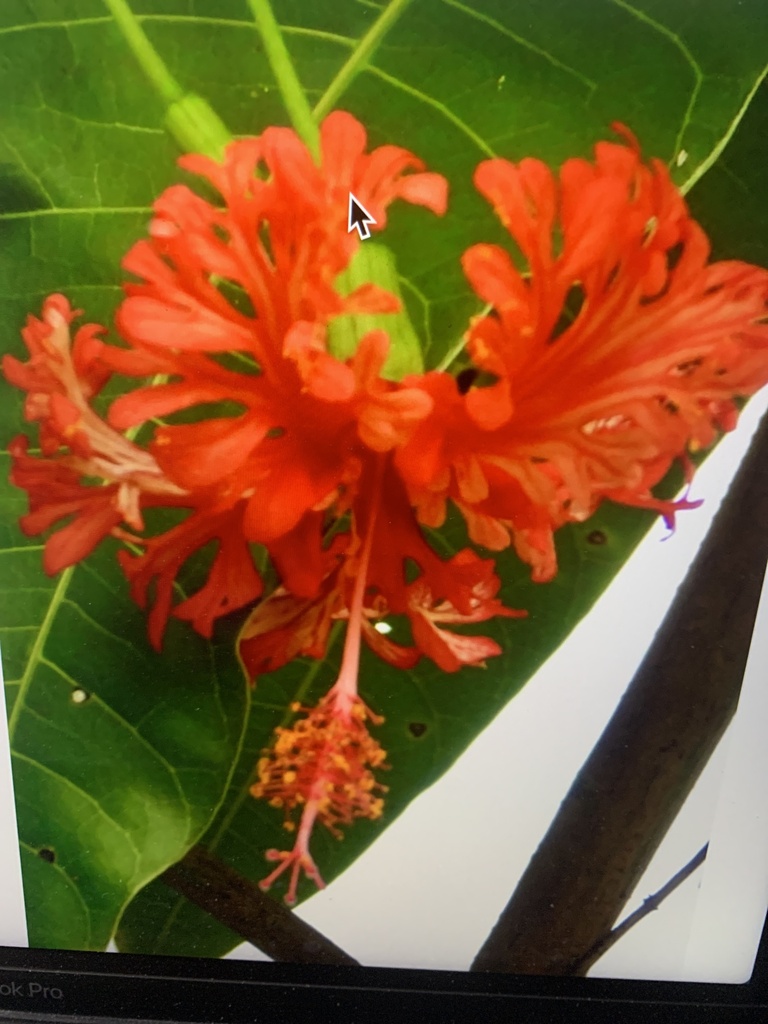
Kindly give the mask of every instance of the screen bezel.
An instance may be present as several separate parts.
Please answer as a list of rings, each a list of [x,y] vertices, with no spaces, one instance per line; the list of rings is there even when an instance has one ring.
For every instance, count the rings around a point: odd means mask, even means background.
[[[717,1019],[744,1022],[763,1021],[768,1004],[768,923],[764,926],[752,979],[743,984],[638,981],[383,968],[344,967],[64,951],[0,947],[0,987],[15,987],[15,995],[0,995],[0,1015],[10,1018],[49,1020],[83,1019],[176,1021],[281,1022],[318,1019],[328,1022],[417,1020],[421,1023],[483,1020],[488,1022],[514,1020],[556,1024],[560,1021],[618,1022],[668,1022],[673,1011],[676,1024]]]

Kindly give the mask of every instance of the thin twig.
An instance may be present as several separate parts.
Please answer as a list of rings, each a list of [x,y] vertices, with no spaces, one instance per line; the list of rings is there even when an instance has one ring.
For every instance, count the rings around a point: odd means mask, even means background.
[[[579,974],[584,973],[588,967],[595,963],[633,927],[650,914],[658,909],[664,900],[669,896],[704,863],[708,850],[708,843],[659,890],[644,900],[642,905],[632,913],[620,924],[598,940],[582,959],[575,964],[574,973]]]
[[[330,965],[358,965],[357,961],[316,930],[296,916],[285,906],[263,893],[257,886],[202,847],[196,846],[179,863],[166,870],[161,877],[162,882],[202,909],[243,939],[253,944],[275,960],[296,963],[318,963]]]

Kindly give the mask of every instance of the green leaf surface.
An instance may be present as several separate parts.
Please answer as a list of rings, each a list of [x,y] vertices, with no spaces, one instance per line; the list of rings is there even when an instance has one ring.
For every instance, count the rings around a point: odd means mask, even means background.
[[[51,581],[41,573],[39,546],[21,538],[13,523],[24,503],[2,477],[2,647],[14,719],[15,774],[32,942],[40,945],[102,948],[128,900],[198,839],[252,879],[264,877],[264,849],[287,844],[278,813],[247,795],[254,765],[291,700],[313,701],[333,682],[339,648],[322,664],[297,663],[259,683],[241,755],[237,755],[247,696],[231,653],[235,623],[224,623],[212,648],[176,622],[161,658],[146,646],[143,623],[108,547],[66,577]],[[338,103],[367,124],[372,144],[391,142],[411,149],[451,181],[450,215],[441,221],[418,209],[394,209],[383,241],[395,252],[413,324],[421,331],[430,366],[439,364],[478,307],[461,274],[457,257],[472,242],[502,240],[501,230],[470,182],[475,165],[486,156],[538,156],[555,166],[570,155],[586,155],[617,119],[636,131],[646,152],[668,160],[680,185],[695,184],[691,197],[720,255],[750,257],[760,246],[755,170],[741,163],[766,159],[765,142],[744,143],[741,131],[706,178],[739,123],[765,71],[768,10],[761,0],[731,5],[718,0],[651,2],[544,0],[415,0]],[[48,293],[61,290],[93,320],[108,321],[119,297],[120,257],[145,228],[153,200],[177,176],[174,147],[161,128],[164,113],[99,0],[4,0],[0,7],[0,319],[3,351],[23,352],[17,329]],[[554,584],[538,588],[509,554],[498,562],[507,604],[528,609],[531,617],[490,628],[505,650],[488,668],[447,676],[423,662],[413,674],[396,671],[365,654],[362,695],[387,720],[377,734],[389,755],[387,812],[383,823],[358,822],[341,844],[320,831],[312,847],[327,881],[342,871],[419,792],[442,774],[589,609],[653,520],[641,512],[606,507],[588,523],[558,536],[561,571]],[[252,133],[287,119],[245,0],[135,0],[143,27],[181,85],[205,97],[235,134]],[[385,5],[366,0],[311,4],[303,0],[276,0],[274,7],[309,99],[316,104]],[[133,901],[121,919],[118,941],[125,950],[219,956],[240,940],[155,881]],[[2,384],[0,434],[6,440],[21,429],[23,396]],[[459,523],[433,540],[447,552],[465,543]],[[738,228],[720,196],[743,185]],[[72,702],[77,688],[91,696],[84,704]]]
[[[240,749],[248,702],[244,681],[231,661],[222,666],[212,646],[177,624],[170,632],[162,658],[147,645],[144,617],[130,600],[110,544],[85,564],[49,580],[40,568],[41,548],[4,526],[0,554],[0,630],[30,943],[53,948],[103,949],[112,936],[123,907],[151,879],[182,856],[196,842],[218,808]],[[22,495],[12,494],[3,500],[3,524],[23,511]]]
[[[739,258],[761,266],[768,266],[768,202],[766,198],[766,171],[768,167],[768,80],[764,80],[727,149],[717,163],[695,187],[688,198],[692,212],[708,230],[713,246],[713,257],[718,258]]]

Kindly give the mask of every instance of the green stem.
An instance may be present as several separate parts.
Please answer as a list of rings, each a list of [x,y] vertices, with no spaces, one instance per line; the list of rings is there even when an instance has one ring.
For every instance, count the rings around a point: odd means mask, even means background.
[[[149,41],[138,19],[125,0],[103,0],[109,10],[140,67],[166,107],[165,126],[183,150],[202,153],[219,160],[232,136],[215,112],[205,100],[184,90],[168,69],[165,63]]]
[[[353,52],[334,78],[312,112],[316,120],[320,121],[331,111],[340,97],[346,90],[354,78],[365,66],[384,37],[392,27],[396,20],[401,16],[412,0],[392,0],[356,46]]]
[[[170,72],[162,59],[155,50],[126,0],[103,0],[112,15],[138,63],[151,83],[162,98],[169,105],[182,99],[185,92]]]
[[[314,158],[318,159],[320,154],[319,131],[303,89],[296,72],[268,0],[247,0],[263,42],[266,54],[293,126],[310,150]]]

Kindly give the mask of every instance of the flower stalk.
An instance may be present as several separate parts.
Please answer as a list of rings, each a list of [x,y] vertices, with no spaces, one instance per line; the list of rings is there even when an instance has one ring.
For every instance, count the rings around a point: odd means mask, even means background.
[[[383,457],[378,457],[371,496],[369,520],[367,524],[356,574],[349,612],[349,617],[339,676],[330,692],[342,714],[349,714],[351,708],[358,696],[358,680],[365,593],[367,588],[368,574],[372,546],[381,499],[381,492],[384,464]]]
[[[392,0],[359,42],[348,59],[331,82],[313,110],[313,116],[319,121],[332,111],[340,98],[348,88],[354,79],[366,66],[383,39],[413,0]]]
[[[319,130],[288,51],[278,24],[268,0],[247,0],[262,40],[267,57],[293,126],[308,148],[316,162],[320,154]]]
[[[165,125],[184,152],[194,152],[206,155],[218,161],[222,159],[226,147],[232,140],[231,134],[207,101],[195,94],[187,93],[168,107],[165,119]]]
[[[150,42],[139,21],[126,0],[103,0],[144,73],[158,94],[169,106],[183,98],[184,91]]]
[[[202,153],[219,161],[222,157],[225,148],[232,138],[226,127],[207,101],[197,95],[186,92],[170,71],[149,40],[139,21],[126,0],[103,0],[143,72],[166,107],[165,125],[183,151]]]

